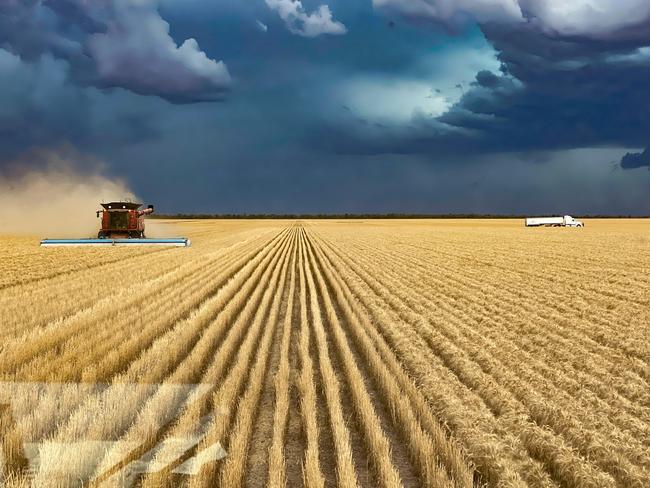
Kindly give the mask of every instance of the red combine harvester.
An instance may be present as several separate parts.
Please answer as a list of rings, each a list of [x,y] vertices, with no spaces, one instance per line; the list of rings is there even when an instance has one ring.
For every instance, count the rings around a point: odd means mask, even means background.
[[[190,239],[182,237],[160,238],[145,238],[145,228],[144,217],[154,212],[154,206],[150,205],[144,209],[139,209],[143,204],[127,201],[116,201],[118,202],[101,203],[103,210],[96,211],[97,217],[101,216],[101,227],[96,238],[66,239],[42,239],[40,245],[45,247],[64,246],[103,246],[107,245],[120,246],[155,245],[185,247],[190,246]]]
[[[111,202],[101,204],[104,210],[100,210],[96,212],[97,216],[101,215],[101,229],[98,233],[98,238],[145,238],[144,229],[145,229],[144,216],[153,213],[154,209],[153,205],[149,205],[146,209],[138,210],[143,204],[128,202]]]

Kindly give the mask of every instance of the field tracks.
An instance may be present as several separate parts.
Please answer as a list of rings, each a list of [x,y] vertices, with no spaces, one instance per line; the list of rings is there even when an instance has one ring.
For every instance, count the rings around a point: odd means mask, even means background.
[[[355,301],[349,290],[338,276],[332,273],[331,264],[320,248],[316,248],[320,259],[320,264],[336,296],[352,335],[379,387],[394,421],[399,423],[409,447],[412,460],[419,467],[421,479],[426,480],[431,485],[443,486],[449,482],[444,473],[444,465],[448,466],[450,478],[456,482],[458,486],[472,486],[472,470],[466,463],[458,447],[449,441],[444,430],[433,416],[424,398],[418,391],[416,386],[402,368],[394,354],[380,336],[370,322],[368,315],[357,307],[357,314],[353,310]],[[411,401],[411,409],[403,403],[407,399]],[[424,431],[423,426],[429,431]]]
[[[360,222],[352,226],[329,221],[200,222],[188,223],[194,247],[170,252],[40,253],[29,249],[17,254],[34,274],[24,280],[6,278],[0,292],[4,326],[0,331],[0,485],[13,488],[25,486],[159,487],[164,486],[415,488],[537,487],[542,488],[650,487],[650,343],[650,312],[645,292],[650,254],[635,247],[643,239],[625,239],[614,233],[601,237],[628,250],[624,256],[586,233],[531,233],[499,223]],[[39,272],[33,259],[51,265],[60,259],[60,269]],[[535,263],[529,259],[530,248],[537,249]],[[608,271],[601,280],[599,267]]]
[[[607,439],[594,432],[590,444],[575,442],[580,439],[580,431],[596,418],[591,416],[583,417],[579,422],[566,413],[558,418],[557,412],[549,407],[529,385],[534,385],[538,388],[545,387],[546,398],[555,398],[557,385],[562,383],[561,377],[557,378],[555,384],[551,384],[543,375],[528,373],[530,365],[536,365],[540,363],[538,359],[520,351],[515,347],[511,349],[511,356],[503,353],[509,350],[510,343],[504,335],[509,333],[506,329],[499,337],[500,351],[495,349],[492,342],[487,342],[473,330],[465,325],[466,321],[453,321],[455,315],[464,316],[463,310],[451,310],[443,301],[437,301],[427,308],[427,300],[422,297],[415,299],[399,293],[400,287],[395,287],[398,296],[415,312],[404,319],[412,322],[426,337],[434,349],[449,339],[463,344],[463,349],[469,352],[485,373],[489,374],[505,384],[517,400],[528,406],[528,414],[537,424],[553,427],[556,432],[566,437],[585,456],[594,460],[598,465],[628,486],[636,486],[645,476],[633,465],[643,458],[642,432],[635,432],[633,436],[621,431],[616,432],[617,439],[628,437],[625,444],[608,443]],[[433,307],[446,309],[449,325],[430,319],[435,325],[434,329],[422,321]],[[600,424],[608,418],[618,421],[617,417],[626,417],[620,413],[615,416],[607,404],[600,402],[595,406],[605,407],[605,417],[599,420]],[[518,365],[509,360],[517,354],[523,354],[527,361]],[[519,378],[515,380],[506,378],[505,374],[518,374]],[[618,431],[611,423],[605,432],[610,433]],[[448,359],[462,357],[456,352],[452,352]],[[605,452],[620,452],[620,457],[611,456]],[[445,337],[438,336],[432,337],[434,331],[444,333]],[[398,284],[400,279],[391,276],[392,283]],[[558,375],[558,371],[554,370],[545,373]],[[593,411],[593,402],[585,409]],[[627,423],[627,428],[632,428],[633,423]],[[557,402],[561,403],[565,399],[557,398]],[[608,446],[606,450],[601,450],[603,446]],[[493,398],[493,393],[486,398]],[[563,419],[561,424],[557,418]]]
[[[567,486],[605,486],[613,483],[612,476],[625,486],[645,486],[648,482],[648,450],[644,446],[648,438],[646,426],[629,416],[625,426],[640,435],[628,438],[628,443],[592,436],[591,447],[583,441],[584,416],[579,427],[563,414],[558,417],[558,410],[551,411],[545,402],[533,403],[537,397],[529,385],[543,385],[547,387],[546,396],[555,389],[559,378],[553,386],[542,376],[521,376],[521,380],[505,376],[520,371],[526,373],[529,362],[497,365],[496,361],[509,358],[490,346],[489,341],[481,346],[482,338],[466,325],[468,317],[454,323],[455,316],[463,316],[466,309],[450,307],[454,300],[437,294],[429,306],[420,291],[427,294],[436,289],[444,291],[448,286],[443,283],[427,284],[436,280],[436,273],[418,277],[414,272],[421,263],[396,264],[403,259],[401,254],[381,257],[386,266],[373,277],[368,271],[373,269],[373,254],[387,254],[381,249],[364,246],[345,256],[345,263],[362,279],[360,283],[384,302],[366,302],[375,313],[384,307],[398,320],[408,322],[436,355],[431,358],[440,358],[445,370],[454,371],[459,379],[473,390],[480,392],[483,384],[488,385],[495,379],[506,388],[495,389],[492,385],[481,396],[493,415],[500,418],[514,403],[498,403],[500,397],[506,402],[513,402],[503,394],[514,394],[514,402],[528,409],[529,418],[544,425],[553,425],[559,435],[567,438],[552,437],[547,432],[528,427],[516,427],[512,423],[508,428],[512,433],[522,428],[520,440],[527,446],[525,451],[543,465],[549,464],[549,475],[559,484]],[[602,424],[605,419],[618,423],[621,418],[619,404],[614,415],[610,406],[605,406],[606,417],[600,420],[603,435],[612,435],[612,428]],[[446,323],[429,317],[432,310],[444,311]],[[570,448],[561,448],[568,442],[579,448],[584,458],[577,457]],[[463,345],[463,349],[443,349],[450,339]],[[476,456],[477,463],[488,480],[491,468],[489,464],[481,467]],[[466,354],[468,350],[473,361],[478,361],[479,370],[463,358]],[[493,376],[484,383],[476,379],[485,374]],[[501,333],[494,341],[507,346]],[[337,269],[339,276],[346,276],[345,268]],[[368,293],[359,291],[359,299],[364,300]],[[483,320],[499,318],[499,314],[494,313]],[[639,413],[640,404],[636,401],[633,412]],[[391,283],[391,290],[387,289],[380,283]],[[399,282],[412,281],[400,289]],[[530,469],[522,469],[522,477],[529,473]],[[600,448],[608,442],[610,446],[606,451]],[[512,354],[520,353],[517,349],[513,349]],[[543,414],[540,407],[550,413]],[[477,442],[471,442],[475,449]],[[536,482],[529,478],[528,483]]]

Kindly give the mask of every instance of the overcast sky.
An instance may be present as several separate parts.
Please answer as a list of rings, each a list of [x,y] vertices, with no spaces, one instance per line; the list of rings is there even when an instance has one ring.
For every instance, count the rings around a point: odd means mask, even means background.
[[[644,0],[269,0],[8,0],[0,3],[0,174],[41,167],[43,153],[52,152],[72,160],[79,171],[101,171],[111,177],[121,177],[140,198],[165,212],[266,213],[341,212],[650,214],[650,2]]]

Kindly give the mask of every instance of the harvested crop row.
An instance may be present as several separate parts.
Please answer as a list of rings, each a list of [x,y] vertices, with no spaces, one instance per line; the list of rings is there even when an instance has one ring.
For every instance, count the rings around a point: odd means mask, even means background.
[[[273,418],[273,429],[271,445],[269,449],[268,458],[267,486],[271,488],[281,488],[287,485],[285,454],[284,448],[290,404],[289,394],[290,386],[290,369],[289,354],[296,285],[297,246],[294,246],[287,299],[287,305],[283,322],[280,349],[280,356],[278,368],[274,381],[275,407]]]
[[[186,268],[200,266],[202,259],[217,258],[233,246],[239,247],[259,238],[264,239],[263,233],[256,233],[248,238],[246,233],[238,243],[233,244],[229,238],[213,248],[189,249],[183,254],[177,249],[168,251],[172,254],[146,253],[132,262],[128,272],[118,263],[114,263],[90,270],[81,270],[51,279],[0,291],[0,309],[4,310],[4,326],[0,333],[0,337],[15,336],[22,331],[56,322],[84,310],[90,311],[96,304],[99,299],[113,295],[117,289],[122,291],[137,284],[162,276],[181,266]],[[30,307],[25,307],[25,295],[30,297]],[[43,253],[53,249],[42,249]],[[192,253],[189,260],[187,253]]]
[[[250,262],[247,267],[254,270],[252,276],[243,270],[210,300],[202,305],[194,314],[174,326],[170,331],[159,338],[139,359],[132,362],[124,373],[113,379],[113,383],[125,383],[192,382],[190,378],[198,373],[195,357],[210,345],[211,334],[202,333],[215,311],[221,311],[219,318],[222,325],[215,330],[223,330],[229,317],[237,314],[246,301],[247,294],[256,288],[258,278],[272,259],[287,241],[286,233],[285,237],[275,243],[273,252],[264,256],[260,263]],[[74,407],[68,420],[59,418],[56,422],[61,440],[66,442],[82,426],[86,425],[96,415],[102,417],[101,412],[110,404],[118,405],[122,401],[118,390],[110,399],[100,394],[95,398],[88,398],[80,405],[71,404],[67,408],[59,409],[63,413]],[[115,436],[120,427],[130,421],[128,416],[104,416],[102,425],[96,424],[91,425],[95,431],[99,430],[110,438]],[[53,419],[48,418],[45,410],[43,419],[30,414],[18,421],[18,428],[24,432],[43,429],[42,424],[53,425]],[[136,396],[131,401],[145,403],[146,397]],[[174,367],[177,373],[168,376]],[[208,351],[204,351],[201,356],[205,357]],[[126,411],[137,412],[133,409]]]
[[[421,479],[429,485],[444,486],[449,483],[438,465],[439,459],[445,465],[452,480],[459,486],[472,486],[472,468],[468,465],[458,447],[448,439],[443,428],[432,415],[425,401],[388,346],[375,329],[363,309],[357,306],[356,315],[352,308],[356,304],[351,293],[339,276],[333,273],[329,257],[316,247],[322,268],[340,304],[349,327],[349,331],[354,337],[362,351],[370,369],[382,390],[385,401],[389,403],[389,409],[395,422],[399,423],[409,444],[413,462],[419,465]],[[405,395],[411,400],[412,405],[405,404]]]
[[[648,395],[647,388],[631,375],[629,359],[616,353],[590,358],[591,352],[581,348],[582,341],[578,338],[569,341],[562,333],[556,333],[557,327],[548,315],[530,314],[536,317],[534,326],[523,320],[520,324],[515,312],[504,306],[512,301],[506,297],[499,301],[501,308],[492,302],[478,303],[471,300],[464,300],[454,306],[449,305],[452,300],[447,294],[460,288],[464,296],[474,296],[481,291],[480,285],[467,284],[461,279],[448,280],[443,277],[433,276],[418,261],[399,266],[400,257],[389,263],[381,273],[391,270],[391,277],[384,278],[397,284],[403,282],[404,292],[401,296],[409,306],[421,314],[434,310],[441,312],[437,314],[443,320],[450,316],[460,318],[459,325],[462,329],[465,323],[489,322],[493,327],[484,332],[488,335],[494,334],[495,343],[501,343],[506,337],[512,340],[514,347],[512,354],[524,356],[520,359],[531,365],[539,363],[538,367],[545,375],[544,364],[532,358],[523,349],[530,349],[532,340],[539,339],[543,340],[547,347],[537,352],[564,364],[565,372],[573,370],[597,391],[612,399],[611,395],[604,394],[600,378],[619,378],[618,371],[604,371],[603,366],[607,364],[616,364],[617,369],[624,369],[627,364],[629,369],[619,372],[625,374],[617,382],[635,397],[639,402],[643,403],[643,397]],[[621,407],[624,411],[629,408],[638,410],[638,405],[631,405],[628,400],[617,395],[614,399],[619,405],[619,411],[613,418],[621,420]],[[582,360],[578,362],[573,361],[577,347],[581,353]],[[363,256],[373,253],[369,247],[361,251]],[[415,284],[428,283],[426,287],[416,289]],[[402,274],[401,270],[406,267],[410,270],[410,274]],[[494,296],[499,296],[501,292],[496,290],[489,292]],[[556,347],[560,344],[570,344],[571,348]],[[477,333],[465,327],[470,336]],[[612,393],[612,388],[606,387],[607,393]],[[517,323],[517,330],[513,330],[513,323]],[[578,335],[580,331],[570,331],[574,335]],[[411,296],[411,290],[418,290]],[[477,337],[484,337],[481,332]],[[497,324],[500,330],[495,331]]]
[[[323,285],[322,280],[313,266],[312,250],[307,244],[303,251],[307,253],[305,259],[308,266],[307,279],[311,300],[312,313],[320,360],[322,376],[327,388],[326,393],[328,401],[332,403],[330,407],[330,416],[334,425],[338,426],[339,411],[336,405],[340,404],[336,384],[329,379],[335,377],[328,355],[328,350],[322,316],[326,316],[329,325],[328,329],[333,330],[336,345],[342,359],[344,374],[349,383],[352,394],[354,409],[361,425],[370,457],[368,461],[373,467],[378,485],[389,487],[401,486],[400,476],[391,461],[389,445],[381,427],[380,423],[364,385],[363,379],[356,365],[330,300],[329,294]],[[318,299],[319,294],[325,304],[325,314],[321,311]],[[347,448],[344,443],[339,444],[337,440],[337,452],[339,448],[345,453]],[[339,482],[343,484],[345,473],[339,472]],[[319,289],[315,286],[314,273],[319,283]]]
[[[364,278],[369,279],[369,274],[373,274],[383,283],[391,283],[390,289],[384,289],[383,297],[390,302],[396,292],[413,309],[412,316],[413,320],[419,321],[418,316],[425,317],[434,309],[440,317],[441,322],[433,323],[435,330],[444,331],[447,326],[445,320],[452,319],[447,330],[456,341],[465,337],[472,338],[480,345],[482,337],[465,325],[469,323],[476,323],[472,315],[473,309],[480,310],[480,305],[469,303],[463,307],[453,306],[455,299],[450,296],[445,296],[444,289],[453,290],[456,285],[452,282],[437,281],[439,275],[423,267],[423,273],[420,277],[416,270],[419,263],[415,260],[411,263],[398,265],[402,255],[390,255],[382,249],[390,249],[390,246],[385,246],[380,250],[370,245],[357,248],[350,252],[348,247],[348,264],[353,266],[361,263],[365,264],[357,270],[363,274],[364,269],[371,272],[366,274]],[[609,455],[605,451],[599,452],[595,451],[588,455],[597,462],[601,459],[603,468],[609,470],[627,486],[643,486],[647,477],[647,470],[633,467],[628,463],[635,464],[640,467],[648,465],[648,453],[647,449],[642,448],[637,439],[630,438],[628,443],[621,443],[620,439],[625,438],[625,434],[617,435],[614,430],[603,430],[603,434],[611,435],[609,442],[616,443],[611,445],[609,450],[619,450],[620,456],[609,461],[604,457]],[[513,383],[509,381],[503,384],[506,388],[510,388],[514,385],[532,385],[541,386],[545,385],[547,394],[554,395],[555,385],[551,385],[544,377],[533,377],[524,375],[528,370],[528,363],[520,363],[512,362],[510,357],[504,354],[508,348],[499,347],[500,342],[506,347],[509,342],[503,342],[506,337],[517,338],[504,324],[503,333],[492,335],[490,328],[484,332],[494,341],[495,348],[491,349],[489,342],[484,344],[493,356],[483,356],[483,350],[474,347],[474,343],[466,342],[463,349],[472,351],[470,357],[488,360],[499,358],[506,363],[505,369],[501,366],[495,369],[486,363],[482,363],[495,372],[521,372],[524,383]],[[585,437],[584,426],[572,434],[566,433],[572,440],[580,445],[592,436]],[[499,320],[499,310],[495,308],[490,315],[484,313],[482,319],[485,323],[490,324],[490,318]],[[643,413],[638,402],[641,399],[637,396],[630,412]],[[546,422],[555,422],[563,433],[567,431],[556,423],[561,419],[548,416]],[[521,392],[520,399],[526,402],[530,398],[531,391]],[[610,420],[616,422],[620,422],[620,415],[610,411]],[[429,343],[437,348],[440,343],[441,335]],[[430,326],[424,323],[418,323],[417,330],[426,330]],[[375,271],[372,262],[382,262],[386,263]],[[636,418],[637,429],[642,424],[644,416]],[[562,403],[564,409],[572,409],[571,402]],[[463,291],[461,296],[471,296],[472,291]],[[403,289],[399,288],[400,279],[405,280]],[[632,427],[632,418],[628,417],[628,426]],[[379,290],[380,283],[376,282],[375,289]],[[589,421],[588,417],[582,416],[582,421]],[[495,307],[501,302],[492,300]],[[538,329],[538,334],[543,335],[543,329]],[[443,261],[439,265],[446,267],[447,263]],[[593,428],[606,428],[604,424]],[[377,253],[382,253],[386,256],[378,257]],[[492,296],[499,294],[496,289]],[[584,480],[574,482],[584,484]],[[604,379],[608,376],[604,375],[600,379]],[[643,434],[639,441],[643,442]],[[424,295],[429,298],[423,300]],[[552,355],[555,350],[549,351]],[[609,411],[607,406],[605,414]],[[452,355],[447,357],[452,360]],[[530,363],[535,365],[535,360]],[[461,279],[465,275],[460,274]],[[606,443],[607,439],[601,439]],[[634,444],[637,450],[634,452]],[[410,295],[411,291],[416,294]],[[475,332],[481,333],[480,329]],[[514,348],[513,353],[518,351]],[[593,446],[597,448],[597,443]]]
[[[630,335],[640,337],[644,333],[642,328],[631,326],[629,322],[619,320],[620,313],[608,319],[612,315],[609,311],[616,308],[618,303],[623,303],[630,313],[639,313],[647,316],[650,303],[647,294],[643,293],[645,287],[635,282],[629,289],[618,284],[615,288],[607,284],[604,292],[596,294],[596,288],[603,288],[602,280],[594,279],[590,281],[577,278],[573,272],[568,272],[567,264],[558,259],[552,262],[563,262],[562,269],[552,268],[545,272],[540,272],[539,267],[533,268],[534,272],[522,280],[519,270],[513,270],[511,265],[505,262],[501,265],[497,262],[510,255],[501,253],[491,260],[483,258],[484,264],[488,266],[494,278],[486,284],[482,278],[483,266],[464,266],[462,275],[458,273],[458,267],[453,265],[459,259],[459,249],[431,248],[432,253],[423,253],[421,247],[409,246],[409,251],[397,255],[398,259],[407,256],[415,257],[417,263],[431,266],[433,253],[436,270],[449,277],[470,280],[488,290],[492,303],[498,303],[502,300],[510,300],[516,308],[526,307],[528,311],[541,317],[552,315],[560,326],[567,315],[580,315],[571,321],[573,327],[576,321],[584,321],[583,317],[587,312],[589,320],[589,326],[584,337],[572,337],[573,340],[589,340],[597,343],[601,342],[608,350],[604,356],[620,351],[630,355],[644,356],[648,350],[643,348],[642,341],[630,341]],[[594,302],[604,300],[607,304],[607,309],[600,314],[588,313]],[[568,303],[564,298],[566,288],[571,288],[575,299]],[[542,303],[536,298],[542,293],[550,299]],[[585,304],[576,310],[576,303]],[[616,333],[620,329],[626,333]],[[368,243],[367,247],[372,248],[372,244]]]
[[[472,344],[467,342],[459,348],[445,336],[436,331],[444,331],[446,326],[445,322],[436,323],[436,329],[431,329],[428,322],[423,317],[412,312],[395,298],[383,294],[384,299],[400,314],[401,318],[412,324],[446,366],[449,368],[473,390],[480,393],[485,390],[487,394],[481,394],[482,398],[496,415],[501,415],[504,410],[520,409],[523,405],[517,403],[514,397],[509,394],[513,386],[517,384],[517,380],[509,380],[504,383],[507,387],[497,390],[484,388],[493,380],[487,375],[501,372],[499,367],[481,365],[481,369],[476,368],[476,364],[465,355],[464,350],[471,348]],[[586,470],[584,476],[599,479],[592,469],[573,456],[571,452],[561,448],[563,441],[547,442],[540,444],[542,437],[549,435],[540,431],[535,435],[536,426],[532,423],[527,426],[511,426],[512,431],[522,428],[522,432],[531,432],[521,439],[530,451],[534,449],[543,454],[545,462],[551,465],[561,459],[563,467],[567,465],[570,459],[574,459],[569,471],[562,474],[558,471],[557,476],[565,476],[579,473],[581,469]],[[480,348],[472,353],[472,358],[480,357],[481,352]],[[623,470],[612,467],[614,473],[623,475]],[[456,340],[463,338],[450,331]],[[636,478],[626,477],[628,482]],[[558,449],[557,453],[548,449]],[[604,478],[597,483],[605,483]],[[604,461],[606,466],[611,466],[608,462]],[[454,315],[446,315],[452,319]]]
[[[303,428],[306,438],[306,444],[303,465],[303,481],[305,486],[309,488],[323,488],[325,480],[320,467],[319,436],[319,427],[317,421],[317,406],[316,391],[314,383],[314,369],[313,360],[310,353],[310,336],[307,301],[307,291],[302,238],[299,242],[299,253],[298,257],[299,277],[300,334],[299,345],[300,370],[298,375],[297,386],[300,393],[300,405]]]
[[[349,261],[344,263],[334,261],[338,271],[363,305],[369,310],[382,335],[395,350],[414,376],[437,414],[448,423],[459,438],[463,441],[468,453],[486,481],[507,486],[523,486],[525,480],[538,486],[553,486],[541,464],[530,458],[526,449],[517,438],[507,435],[507,430],[502,427],[484,401],[459,380],[437,356],[430,351],[426,342],[392,310],[376,294],[382,285]],[[355,276],[348,271],[353,269]]]
[[[568,358],[564,361],[558,357],[558,363],[567,364],[562,372],[549,366],[539,358],[545,353],[549,357],[554,357],[563,348],[558,348],[556,343],[550,343],[548,351],[540,350],[534,355],[521,349],[518,343],[521,332],[515,333],[505,324],[497,331],[480,327],[476,330],[466,324],[481,321],[499,323],[499,314],[486,315],[470,306],[451,308],[446,304],[444,292],[430,295],[425,292],[418,292],[414,297],[407,292],[413,289],[413,284],[406,284],[400,297],[415,312],[423,317],[431,316],[430,310],[440,310],[443,314],[444,320],[449,322],[452,328],[445,328],[445,323],[440,323],[438,329],[456,336],[460,334],[472,340],[471,347],[475,344],[483,349],[471,354],[481,354],[488,351],[505,366],[507,370],[515,372],[526,384],[535,385],[538,390],[543,389],[546,400],[553,399],[554,406],[567,408],[586,402],[582,408],[590,414],[581,416],[580,427],[581,431],[589,426],[589,420],[593,419],[593,428],[602,429],[604,434],[621,439],[625,438],[626,434],[617,430],[607,419],[622,425],[624,429],[632,429],[633,435],[628,437],[624,445],[618,444],[618,448],[626,450],[626,456],[637,457],[627,449],[637,444],[641,438],[647,437],[643,430],[638,430],[638,417],[633,417],[625,411],[641,413],[642,409],[619,397],[603,394],[613,405],[596,398],[575,397],[577,386],[572,384],[567,374],[572,368]],[[591,383],[582,375],[586,385],[598,392],[610,391],[601,380],[609,376],[605,373],[598,376],[599,368],[594,365]],[[598,434],[592,441],[600,445],[607,445],[607,439],[596,441]],[[420,283],[427,280],[426,276],[419,276]],[[396,284],[400,282],[400,277],[391,278]],[[437,321],[436,317],[430,317],[431,322]],[[548,378],[555,378],[552,384]],[[558,386],[562,386],[562,391],[558,391]],[[616,450],[613,446],[607,450]]]
[[[163,391],[158,395],[143,400],[143,406],[127,432],[120,433],[120,440],[138,442],[142,437],[143,432],[156,432],[137,451],[129,455],[127,459],[133,461],[164,436],[184,435],[189,434],[197,427],[197,423],[206,411],[216,385],[226,372],[232,355],[241,342],[244,326],[254,313],[261,297],[262,286],[277,277],[279,260],[284,259],[290,236],[287,236],[276,245],[275,252],[268,256],[246,281],[233,284],[232,290],[237,290],[237,294],[228,300],[215,320],[205,322],[212,314],[206,309],[195,316],[204,327],[203,333],[197,342],[182,359],[173,372],[164,379],[164,383],[173,384],[188,384],[197,383],[211,386],[199,398],[177,399],[178,420],[166,427],[164,431],[158,433],[156,419],[169,407],[169,400]],[[119,451],[107,453],[95,472],[99,479],[115,474],[114,460],[120,455]],[[163,445],[156,455],[164,458],[167,446]],[[218,411],[215,418],[218,422],[225,413]],[[219,345],[216,354],[211,353]],[[124,461],[118,464],[123,468]],[[219,405],[213,402],[215,408]]]
[[[160,331],[194,308],[251,259],[259,249],[249,250],[244,248],[222,258],[218,267],[212,259],[196,269],[181,268],[151,282],[139,284],[115,295],[111,295],[83,314],[77,314],[52,327],[43,329],[39,335],[22,337],[16,341],[16,345],[9,343],[0,363],[1,368],[16,371],[16,376],[24,380],[75,380],[69,373],[83,374],[83,359],[94,364],[93,378],[102,379],[102,367],[95,362],[95,358],[102,357],[106,351],[112,351],[112,355],[125,362],[127,358],[123,351],[129,344],[121,343],[125,334],[142,345],[149,329]],[[103,352],[92,354],[88,347],[88,343],[96,350],[103,346]],[[130,332],[136,326],[141,332],[134,337]],[[96,326],[109,321],[113,325],[109,328]],[[51,369],[56,360],[61,364],[61,368]],[[115,310],[115,300],[121,302],[122,306]],[[39,372],[48,374],[47,378],[38,378]],[[79,354],[79,347],[84,347],[84,355]],[[52,377],[51,373],[56,373],[58,377]]]
[[[79,249],[48,253],[22,242],[1,247],[0,271],[11,255],[25,266],[25,280],[0,289],[3,325],[0,331],[0,484],[9,487],[40,485],[109,487],[165,486],[417,488],[540,487],[646,487],[650,482],[650,360],[648,296],[650,253],[642,244],[650,239],[650,228],[642,222],[607,222],[575,233],[564,229],[533,232],[511,221],[362,221],[356,222],[202,221],[172,223],[194,240],[191,248],[132,255],[114,249],[104,255]],[[41,274],[39,265],[53,268]]]
[[[431,285],[424,288],[425,293],[431,293],[431,290],[446,289],[458,296],[458,287],[455,282],[459,281],[463,286],[467,284],[472,289],[462,293],[459,298],[452,297],[454,302],[463,300],[462,306],[459,302],[457,310],[463,310],[467,308],[480,308],[484,313],[489,312],[492,320],[499,320],[504,314],[508,314],[507,321],[518,320],[517,313],[523,308],[538,320],[544,323],[544,329],[539,330],[539,335],[545,337],[552,334],[551,330],[559,330],[562,336],[568,336],[572,344],[583,344],[590,349],[594,349],[594,341],[586,338],[575,330],[575,319],[568,321],[566,314],[560,314],[554,310],[547,311],[540,307],[535,308],[535,298],[523,300],[521,287],[508,294],[508,285],[503,285],[497,289],[490,283],[481,283],[480,276],[468,283],[467,279],[474,273],[454,274],[453,267],[447,272],[443,271],[449,265],[437,263],[435,275],[423,263],[416,260],[411,260],[402,264],[401,269],[408,269],[417,272],[418,268],[422,268],[422,275]],[[625,369],[620,366],[628,364],[628,368],[643,375],[643,366],[638,366],[616,350],[600,346],[597,364],[610,363],[615,359],[618,368]],[[387,261],[388,266],[395,267],[395,263],[402,260],[402,253]],[[359,252],[362,257],[374,251],[370,245],[353,253]],[[618,384],[627,386],[630,382],[629,376]],[[553,300],[553,303],[563,303],[567,300]],[[504,305],[511,305],[512,314]],[[617,333],[615,329],[611,329],[610,336]],[[414,273],[409,273],[406,277],[412,279]],[[610,370],[610,375],[616,376],[616,371]],[[524,321],[519,327],[523,327],[528,324]],[[508,283],[507,279],[503,278],[502,283]],[[485,299],[477,299],[484,295]]]

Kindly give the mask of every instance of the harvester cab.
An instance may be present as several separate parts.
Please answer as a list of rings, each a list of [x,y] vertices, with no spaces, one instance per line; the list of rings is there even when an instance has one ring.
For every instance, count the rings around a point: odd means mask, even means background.
[[[153,213],[154,209],[153,205],[149,205],[147,208],[140,210],[142,204],[131,202],[110,202],[108,203],[102,203],[103,210],[96,211],[98,218],[101,214],[101,228],[98,234],[98,239],[111,238],[145,238],[145,229],[144,216]]]

